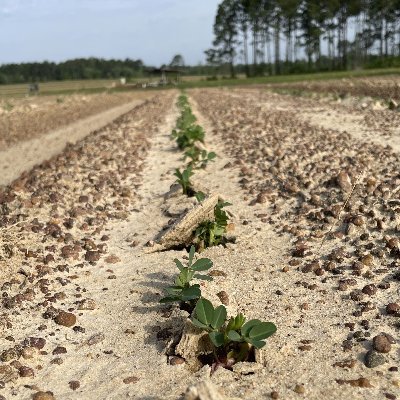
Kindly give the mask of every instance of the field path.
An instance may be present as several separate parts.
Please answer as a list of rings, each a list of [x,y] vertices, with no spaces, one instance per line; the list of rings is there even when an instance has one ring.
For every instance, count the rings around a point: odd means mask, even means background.
[[[128,112],[146,100],[138,99],[125,104],[121,105],[77,121],[69,125],[36,138],[20,142],[0,152],[0,185],[7,185],[20,176],[22,172],[30,170],[33,166],[46,160],[61,152],[67,143],[75,143],[88,135],[92,132],[102,128],[120,116]]]

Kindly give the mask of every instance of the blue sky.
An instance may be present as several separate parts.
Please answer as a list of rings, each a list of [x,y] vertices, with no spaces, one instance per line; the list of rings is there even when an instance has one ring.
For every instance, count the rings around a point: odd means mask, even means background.
[[[170,62],[174,54],[178,53],[182,54],[187,64],[196,64],[204,61],[204,50],[210,47],[213,38],[212,31],[213,22],[219,0],[0,0],[0,64],[15,62],[40,61],[46,60],[57,61],[80,57],[126,58],[141,59],[148,65],[159,65]]]

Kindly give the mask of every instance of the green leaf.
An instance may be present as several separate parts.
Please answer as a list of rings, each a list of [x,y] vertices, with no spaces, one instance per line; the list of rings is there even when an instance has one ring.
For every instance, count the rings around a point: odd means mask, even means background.
[[[176,277],[175,281],[175,285],[178,287],[179,287],[183,288],[185,285],[184,281],[183,283],[181,279],[181,274],[180,274]]]
[[[232,203],[220,201],[219,203],[218,201],[217,207],[221,209],[225,207],[233,205],[232,204]]]
[[[253,319],[251,320],[250,320],[243,325],[241,329],[241,334],[246,337],[250,336],[249,335],[250,330],[255,326],[261,323],[261,321],[257,319]]]
[[[203,200],[204,202],[204,200],[206,196],[203,192],[199,191],[200,192],[196,192],[195,197],[196,199],[200,204]]]
[[[210,338],[213,343],[216,347],[219,347],[223,345],[224,343],[224,337],[223,333],[217,332],[210,332],[209,335]]]
[[[179,286],[170,286],[165,289],[165,290],[168,294],[172,295],[176,295],[181,292],[183,288]]]
[[[182,175],[179,169],[176,169],[174,174],[178,179],[182,179]]]
[[[214,311],[214,313],[213,318],[211,322],[211,326],[215,329],[218,329],[222,327],[222,326],[225,322],[227,316],[227,312],[225,307],[223,305],[219,305]]]
[[[183,290],[182,289],[181,297],[182,295],[182,300],[185,301],[194,299],[202,297],[201,296],[201,291],[199,287],[194,285],[190,287]]]
[[[259,349],[265,346],[266,344],[267,343],[261,340],[256,340],[248,338],[245,338],[246,342],[250,343],[251,344],[258,349]]]
[[[230,340],[240,342],[242,339],[241,335],[237,332],[234,330],[230,330],[227,335]]]
[[[202,274],[196,274],[195,273],[194,278],[207,281],[211,281],[214,279],[211,276]]]
[[[209,327],[206,325],[197,320],[196,318],[192,317],[192,319],[191,320],[194,325],[202,329],[209,330]]]
[[[195,310],[196,315],[199,321],[205,324],[206,325],[210,325],[214,315],[214,308],[212,304],[209,300],[202,298],[200,298],[196,305]]]
[[[249,333],[248,336],[251,340],[259,341],[259,340],[268,338],[270,336],[275,333],[277,329],[275,325],[273,323],[269,322],[261,322],[251,328]]]
[[[214,152],[209,152],[207,158],[208,156],[208,160],[214,160],[212,159],[216,158],[217,154]]]
[[[213,266],[213,262],[210,259],[206,258],[202,258],[200,259],[199,259],[191,266],[192,270],[197,271],[204,271],[209,269]]]
[[[195,246],[192,245],[189,252],[189,259],[188,266],[191,267],[192,265],[193,258],[195,253]]]
[[[174,259],[174,261],[178,269],[181,271],[185,268],[181,261],[177,260],[179,259]]]
[[[190,281],[190,273],[189,269],[185,267],[179,274],[176,278],[175,281],[176,286],[178,286],[185,287]]]
[[[238,330],[241,328],[245,321],[245,316],[244,318],[243,314],[239,313],[234,319],[232,316],[227,326],[227,331],[232,330]]]

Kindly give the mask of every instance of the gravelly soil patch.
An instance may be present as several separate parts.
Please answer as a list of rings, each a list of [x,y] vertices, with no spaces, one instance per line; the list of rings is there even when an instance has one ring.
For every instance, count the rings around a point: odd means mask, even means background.
[[[282,97],[270,98],[262,91],[191,90],[193,111],[206,132],[206,147],[218,154],[216,161],[194,175],[194,182],[230,201],[237,242],[208,249],[201,255],[214,260],[214,282],[206,282],[201,290],[216,306],[221,301],[217,293],[223,292],[229,315],[243,312],[247,317],[273,321],[279,328],[259,354],[259,363],[238,363],[231,371],[220,368],[211,376],[208,364],[193,374],[188,367],[191,360],[174,361],[166,352],[186,318],[184,312],[158,303],[175,272],[173,259],[187,256],[185,249],[148,254],[146,244],[171,223],[172,213],[190,206],[181,195],[175,202],[164,197],[174,179],[174,169],[183,165],[182,155],[168,137],[176,119],[175,92],[165,93],[143,105],[21,177],[0,195],[1,233],[6,238],[0,252],[2,268],[12,267],[2,279],[2,324],[0,380],[7,381],[0,393],[21,400],[41,391],[51,391],[56,399],[184,399],[187,386],[209,380],[229,399],[283,398],[288,399],[371,399],[392,398],[399,392],[398,357],[398,216],[399,156],[389,149],[366,141],[357,143],[350,134],[320,127],[297,118],[297,110],[288,110]],[[339,210],[358,182],[343,213]]]
[[[304,342],[298,346],[310,363],[308,372],[303,371],[303,380],[308,389],[306,398],[317,398],[322,395],[321,379],[332,397],[337,384],[338,396],[344,386],[354,386],[352,398],[378,398],[398,392],[399,383],[396,366],[399,362],[398,353],[398,319],[390,308],[392,304],[398,304],[400,209],[400,177],[398,168],[400,156],[389,148],[367,142],[357,142],[349,135],[332,128],[325,129],[298,118],[297,111],[288,109],[274,96],[272,104],[260,104],[260,100],[266,100],[265,94],[235,91],[208,90],[192,92],[201,112],[209,118],[216,134],[220,136],[229,155],[235,158],[235,164],[240,170],[242,187],[248,194],[248,203],[250,207],[262,204],[265,211],[258,216],[272,226],[277,234],[290,234],[290,247],[284,271],[296,277],[292,284],[304,295],[303,313],[298,321],[300,331],[307,315],[320,323],[319,341]],[[336,292],[320,314],[309,315],[309,307],[315,307],[322,300],[306,294],[307,290],[324,294],[326,299]],[[377,350],[371,340],[382,332],[392,341],[389,352],[383,353]],[[340,356],[337,367],[346,359],[355,360],[346,379],[329,360]],[[280,359],[287,374],[298,375],[290,365],[289,359]],[[326,328],[333,323],[342,331],[327,336]],[[359,388],[367,384],[364,378],[376,389],[362,392]],[[328,311],[342,309],[342,315],[329,316]],[[269,366],[273,369],[274,354],[271,350],[271,362]],[[328,346],[333,337],[338,345]],[[322,345],[325,349],[325,355],[318,350]],[[374,348],[371,366],[371,352],[366,352]]]
[[[136,190],[140,183],[144,160],[149,147],[149,138],[164,119],[174,94],[170,93],[140,105],[105,128],[94,133],[74,145],[69,145],[63,153],[43,163],[21,177],[0,193],[0,226],[2,237],[0,252],[2,307],[1,329],[2,333],[0,358],[2,362],[0,381],[11,381],[7,384],[14,388],[19,376],[40,375],[44,360],[39,361],[37,356],[51,354],[55,357],[49,360],[54,367],[63,361],[60,357],[65,351],[65,345],[56,346],[57,340],[51,340],[57,331],[78,338],[86,329],[79,325],[79,317],[83,310],[95,309],[96,305],[82,283],[74,284],[79,275],[89,275],[100,259],[110,265],[119,261],[115,255],[108,254],[107,245],[108,238],[103,231],[105,226],[111,222],[123,220],[128,217],[136,197]],[[93,344],[101,339],[101,335],[92,337]],[[113,279],[113,272],[108,272],[109,279]]]
[[[136,99],[145,99],[151,97],[149,93],[138,92],[133,94],[119,93],[109,93],[86,95],[50,96],[36,98],[3,100],[0,104],[0,151],[5,149],[19,142],[28,140],[42,135],[53,130],[69,124],[80,119],[132,101]]]

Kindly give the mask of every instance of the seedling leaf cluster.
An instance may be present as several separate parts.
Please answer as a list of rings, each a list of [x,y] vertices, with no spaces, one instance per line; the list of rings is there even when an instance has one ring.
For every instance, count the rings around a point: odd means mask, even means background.
[[[225,232],[226,234],[229,217],[227,213],[223,208],[232,204],[227,202],[219,201],[214,209],[214,221],[209,220],[201,222],[195,231],[195,238],[197,245],[199,249],[215,246],[223,243]]]
[[[172,302],[187,303],[187,306],[193,309],[196,301],[201,297],[200,285],[191,283],[193,279],[210,281],[214,278],[206,274],[200,274],[197,272],[203,272],[209,270],[213,265],[212,261],[207,258],[201,258],[193,262],[195,252],[195,248],[193,245],[190,249],[188,262],[186,266],[178,259],[173,260],[180,272],[176,278],[173,286],[170,286],[165,289],[167,296],[160,300],[161,303],[168,303]]]
[[[277,328],[272,322],[263,322],[258,319],[252,319],[247,321],[244,315],[240,313],[234,317],[229,317],[226,308],[222,304],[214,308],[210,301],[202,297],[201,288],[198,283],[192,283],[193,279],[208,281],[213,280],[211,276],[199,272],[207,271],[213,266],[213,262],[207,258],[200,258],[193,262],[195,253],[195,247],[191,246],[187,266],[177,259],[174,260],[179,272],[173,284],[165,289],[167,296],[161,299],[161,303],[177,302],[191,314],[191,322],[197,327],[207,332],[209,338],[214,347],[213,353],[214,359],[213,366],[214,370],[220,366],[230,369],[237,362],[249,360],[252,348],[260,349],[266,345],[265,340],[276,332]]]

